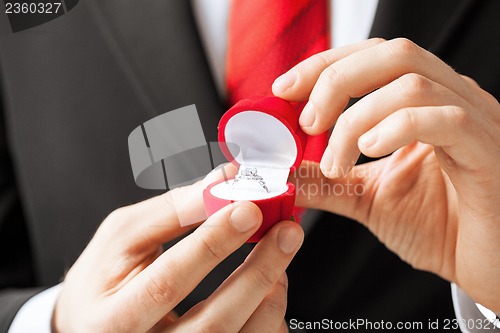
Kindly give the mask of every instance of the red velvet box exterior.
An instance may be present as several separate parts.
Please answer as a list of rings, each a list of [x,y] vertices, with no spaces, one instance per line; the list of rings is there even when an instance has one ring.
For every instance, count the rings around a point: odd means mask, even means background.
[[[301,163],[306,141],[306,135],[301,129],[298,122],[300,111],[291,103],[276,97],[259,97],[242,100],[237,103],[224,114],[219,123],[218,129],[219,137],[219,143],[222,151],[228,160],[237,165],[238,163],[228,147],[226,140],[226,126],[232,117],[242,112],[251,111],[255,111],[264,113],[273,117],[280,121],[288,130],[292,136],[296,146],[296,155],[295,160],[290,168],[290,173]],[[263,215],[263,223],[256,233],[247,242],[258,242],[273,225],[282,220],[288,220],[291,218],[295,200],[295,187],[293,183],[287,182],[287,189],[284,193],[270,198],[255,200],[249,200],[256,204],[261,210]],[[208,186],[203,193],[205,209],[208,216],[213,214],[222,208],[237,200],[230,200],[218,197],[212,194],[211,190],[215,186],[228,180],[221,180]],[[252,144],[250,142],[243,144]]]

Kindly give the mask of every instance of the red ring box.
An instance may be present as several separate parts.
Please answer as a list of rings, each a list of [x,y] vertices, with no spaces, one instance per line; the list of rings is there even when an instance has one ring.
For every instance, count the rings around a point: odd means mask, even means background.
[[[301,164],[306,141],[306,135],[301,129],[298,122],[300,111],[291,103],[276,97],[264,97],[260,96],[239,101],[222,116],[218,128],[218,139],[220,147],[226,158],[240,168],[257,168],[257,174],[263,177],[269,192],[262,188],[257,181],[243,180],[233,185],[234,179],[223,180],[210,184],[203,192],[204,204],[207,215],[211,215],[227,205],[240,200],[252,201],[261,209],[263,216],[263,224],[247,242],[258,242],[269,229],[279,221],[291,219],[295,200],[295,185],[287,181],[290,172]]]

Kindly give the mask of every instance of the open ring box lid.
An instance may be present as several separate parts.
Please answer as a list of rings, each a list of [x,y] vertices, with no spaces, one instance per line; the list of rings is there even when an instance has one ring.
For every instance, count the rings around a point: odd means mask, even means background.
[[[301,130],[298,122],[299,112],[293,104],[276,97],[257,97],[239,101],[222,116],[218,128],[218,140],[222,151],[227,159],[239,167],[239,171],[249,168],[256,169],[258,175],[262,177],[268,190],[267,192],[256,180],[241,180],[234,184],[234,179],[221,180],[209,185],[203,192],[205,209],[208,217],[225,206],[239,200],[253,201],[261,210],[263,215],[263,222],[260,228],[247,242],[258,242],[273,225],[282,220],[289,220],[292,216],[295,199],[295,186],[287,180],[290,172],[300,165],[305,147],[306,137],[305,133]]]

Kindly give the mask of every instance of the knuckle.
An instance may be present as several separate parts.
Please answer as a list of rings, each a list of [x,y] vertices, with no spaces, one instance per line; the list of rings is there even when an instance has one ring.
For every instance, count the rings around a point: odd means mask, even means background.
[[[249,272],[248,276],[252,284],[259,288],[263,290],[267,290],[271,288],[275,283],[274,279],[271,277],[270,273],[272,270],[272,268],[259,265],[255,265]]]
[[[465,75],[460,75],[465,81],[472,85],[476,87],[480,87],[480,86],[477,81],[476,81],[470,77]]]
[[[275,296],[277,297],[272,297],[265,300],[263,306],[265,307],[265,311],[269,313],[271,313],[277,316],[281,317],[285,315],[287,304],[286,296],[279,296],[281,297]]]
[[[331,62],[331,61],[328,57],[329,51],[325,51],[327,52],[322,52],[315,55],[313,57],[314,62],[312,63],[318,68],[325,68],[329,66]]]
[[[415,56],[419,51],[419,47],[415,43],[410,40],[406,38],[397,38],[390,41],[385,44],[391,56],[402,59],[407,59]]]
[[[323,84],[331,86],[334,85],[341,80],[341,75],[339,71],[334,67],[336,66],[329,66],[321,73],[319,78],[319,82],[322,82]]]
[[[200,318],[196,320],[195,326],[193,331],[195,332],[206,333],[225,333],[226,331],[224,326],[221,320],[215,320],[214,317],[202,316]]]
[[[128,214],[127,211],[129,210],[125,207],[120,207],[111,212],[106,219],[113,222],[122,221],[125,219]]]
[[[379,37],[373,37],[375,38],[371,38],[370,41],[371,41],[375,44],[380,44],[387,41],[385,38]]]
[[[398,80],[400,93],[404,99],[409,99],[418,98],[428,93],[432,89],[432,84],[429,79],[419,74],[415,73],[409,73],[404,75]]]
[[[157,274],[152,277],[148,282],[145,287],[147,294],[152,302],[159,305],[164,306],[174,304],[178,296],[178,292],[179,288],[171,281],[165,278],[159,278]]]
[[[451,106],[446,108],[447,118],[451,120],[460,131],[466,130],[470,125],[471,121],[470,117],[466,111],[459,107],[453,106]]]
[[[480,90],[480,94],[482,99],[483,99],[487,106],[492,106],[496,108],[498,108],[499,104],[500,104],[496,97],[491,94],[485,90],[481,89]]]
[[[284,276],[284,282],[280,282],[283,287],[285,291],[285,295],[286,293],[289,285],[288,276],[285,271]]]
[[[99,233],[108,233],[115,234],[116,230],[121,228],[129,222],[130,218],[129,207],[121,207],[116,209],[109,214],[102,223],[99,229]]]
[[[402,112],[401,117],[399,117],[399,127],[405,132],[413,131],[417,125],[417,121],[413,112],[410,111],[410,109],[403,109]]]
[[[351,128],[352,122],[351,117],[349,113],[343,112],[338,118],[335,127],[340,129],[341,130],[348,130]]]
[[[332,134],[329,139],[329,144],[333,147],[337,147],[339,142],[339,137],[346,137],[351,138],[356,129],[355,126],[357,123],[355,117],[351,113],[343,112],[338,118],[335,124]]]
[[[298,79],[299,82],[308,76],[311,71],[317,71],[319,75],[323,70],[329,66],[332,60],[330,58],[330,50],[321,52],[314,55],[309,58],[304,60],[294,67],[295,68]]]
[[[199,237],[199,246],[200,250],[204,256],[208,255],[217,261],[222,261],[227,256],[226,254],[227,252],[224,244],[220,238],[218,238],[216,234],[210,232]]]

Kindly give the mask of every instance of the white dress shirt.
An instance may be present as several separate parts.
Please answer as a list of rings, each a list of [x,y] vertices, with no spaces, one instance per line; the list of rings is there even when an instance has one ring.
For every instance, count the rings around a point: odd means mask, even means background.
[[[191,0],[195,17],[199,30],[204,48],[207,55],[211,71],[221,96],[225,96],[226,92],[225,83],[225,59],[227,44],[227,28],[230,0]],[[331,36],[331,46],[336,47],[360,41],[366,39],[369,35],[379,0],[330,0]],[[8,333],[51,333],[50,324],[53,309],[61,288],[61,284],[36,295],[23,305],[16,316],[10,328]],[[452,284],[452,297],[457,317],[460,320],[474,319],[485,320],[485,316],[495,316],[486,309],[481,309],[462,291],[456,285]],[[462,328],[463,333],[477,333],[483,331],[471,329]]]
[[[226,92],[225,81],[225,61],[227,45],[227,36],[229,9],[230,0],[192,0],[193,7],[195,18],[198,24],[201,37],[203,44],[219,93],[224,96]],[[366,39],[370,32],[379,0],[330,0],[331,37],[330,46],[337,47]]]

